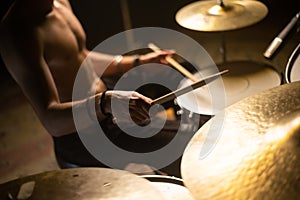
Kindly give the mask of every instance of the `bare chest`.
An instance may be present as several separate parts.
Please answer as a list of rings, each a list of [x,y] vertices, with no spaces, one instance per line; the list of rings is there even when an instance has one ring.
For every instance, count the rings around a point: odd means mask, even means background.
[[[87,51],[85,45],[85,34],[83,29],[81,25],[77,19],[70,10],[62,8],[54,8],[53,12],[49,14],[45,22],[41,27],[41,32],[43,40],[44,52],[44,57],[51,72],[57,88],[60,94],[61,98],[70,98],[72,92],[73,86],[78,70],[80,67],[86,56]]]
[[[54,8],[53,12],[48,15],[47,18],[41,28],[42,35],[44,43],[44,55],[47,62],[52,65],[59,65],[64,64],[70,62],[75,62],[78,57],[85,49],[85,43],[86,37],[83,29],[81,25],[77,19],[69,9],[63,8]]]

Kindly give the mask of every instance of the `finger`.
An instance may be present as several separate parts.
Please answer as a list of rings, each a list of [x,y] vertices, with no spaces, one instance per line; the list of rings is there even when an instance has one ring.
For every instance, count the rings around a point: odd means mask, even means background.
[[[149,118],[150,118],[149,113],[150,105],[146,104],[141,100],[136,100],[136,106],[130,106],[129,112],[130,110],[130,114],[134,115],[134,116],[139,118],[137,119],[143,120]]]
[[[149,115],[149,111],[152,105],[153,104],[150,104],[146,102],[142,99],[137,99],[134,104],[136,105],[135,108],[140,109],[142,112],[147,114],[148,115]]]
[[[131,118],[136,124],[140,125],[149,124],[150,120],[151,122],[150,117],[146,117],[144,116],[140,113],[131,113]]]
[[[160,51],[160,54],[165,56],[166,55],[174,55],[176,52],[173,50],[164,50]]]
[[[137,98],[141,99],[148,104],[151,105],[153,101],[152,99],[141,94],[137,92],[133,92],[132,95],[132,97],[135,97],[135,99],[139,99]]]
[[[165,58],[161,58],[163,59],[160,59],[160,63],[166,65],[170,64],[169,63]]]
[[[147,121],[151,120],[150,119],[150,116],[149,111],[150,107],[147,103],[146,105],[142,100],[136,100],[136,106],[131,106],[129,110],[131,118],[137,123],[139,123],[146,120]]]

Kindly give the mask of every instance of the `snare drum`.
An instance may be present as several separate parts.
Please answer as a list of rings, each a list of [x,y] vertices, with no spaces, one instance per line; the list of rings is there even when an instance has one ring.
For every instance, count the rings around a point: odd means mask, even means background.
[[[224,63],[222,68],[230,70],[229,72],[223,75],[222,79],[218,79],[204,86],[186,94],[178,97],[176,99],[179,106],[184,108],[192,112],[204,115],[214,115],[221,110],[242,99],[257,93],[280,85],[282,81],[282,77],[279,72],[272,67],[264,64],[263,65],[252,62],[236,61],[238,62],[232,62]],[[212,74],[212,69],[204,69],[194,75],[198,80]],[[191,80],[185,79],[180,82],[179,87],[183,87],[191,84]]]
[[[164,198],[164,199],[169,200],[194,200],[194,199],[189,191],[184,185],[182,179],[181,179],[174,177],[158,175],[144,175],[143,178],[145,178],[151,182],[157,190],[159,190]]]
[[[295,50],[292,53],[288,61],[285,72],[285,78],[287,83],[295,82],[300,80],[300,58],[299,54],[300,50],[300,43],[299,43]]]

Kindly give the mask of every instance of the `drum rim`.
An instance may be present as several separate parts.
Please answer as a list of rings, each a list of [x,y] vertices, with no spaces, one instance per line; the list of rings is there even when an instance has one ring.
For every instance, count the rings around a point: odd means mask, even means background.
[[[297,58],[298,53],[299,55],[300,47],[300,42],[293,51],[288,60],[285,71],[285,80],[287,83],[291,83],[292,82],[290,78],[291,73],[293,64],[294,64]]]
[[[161,175],[141,175],[141,177],[146,179],[151,182],[156,182],[171,183],[183,186],[185,186],[183,180],[183,179],[173,176]]]

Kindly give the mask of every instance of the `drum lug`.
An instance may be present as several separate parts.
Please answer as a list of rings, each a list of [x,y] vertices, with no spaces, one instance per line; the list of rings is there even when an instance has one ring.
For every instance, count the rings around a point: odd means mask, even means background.
[[[188,116],[190,118],[192,118],[194,113],[192,112],[190,112]]]
[[[177,111],[176,113],[177,115],[181,115],[185,112],[181,109]]]

